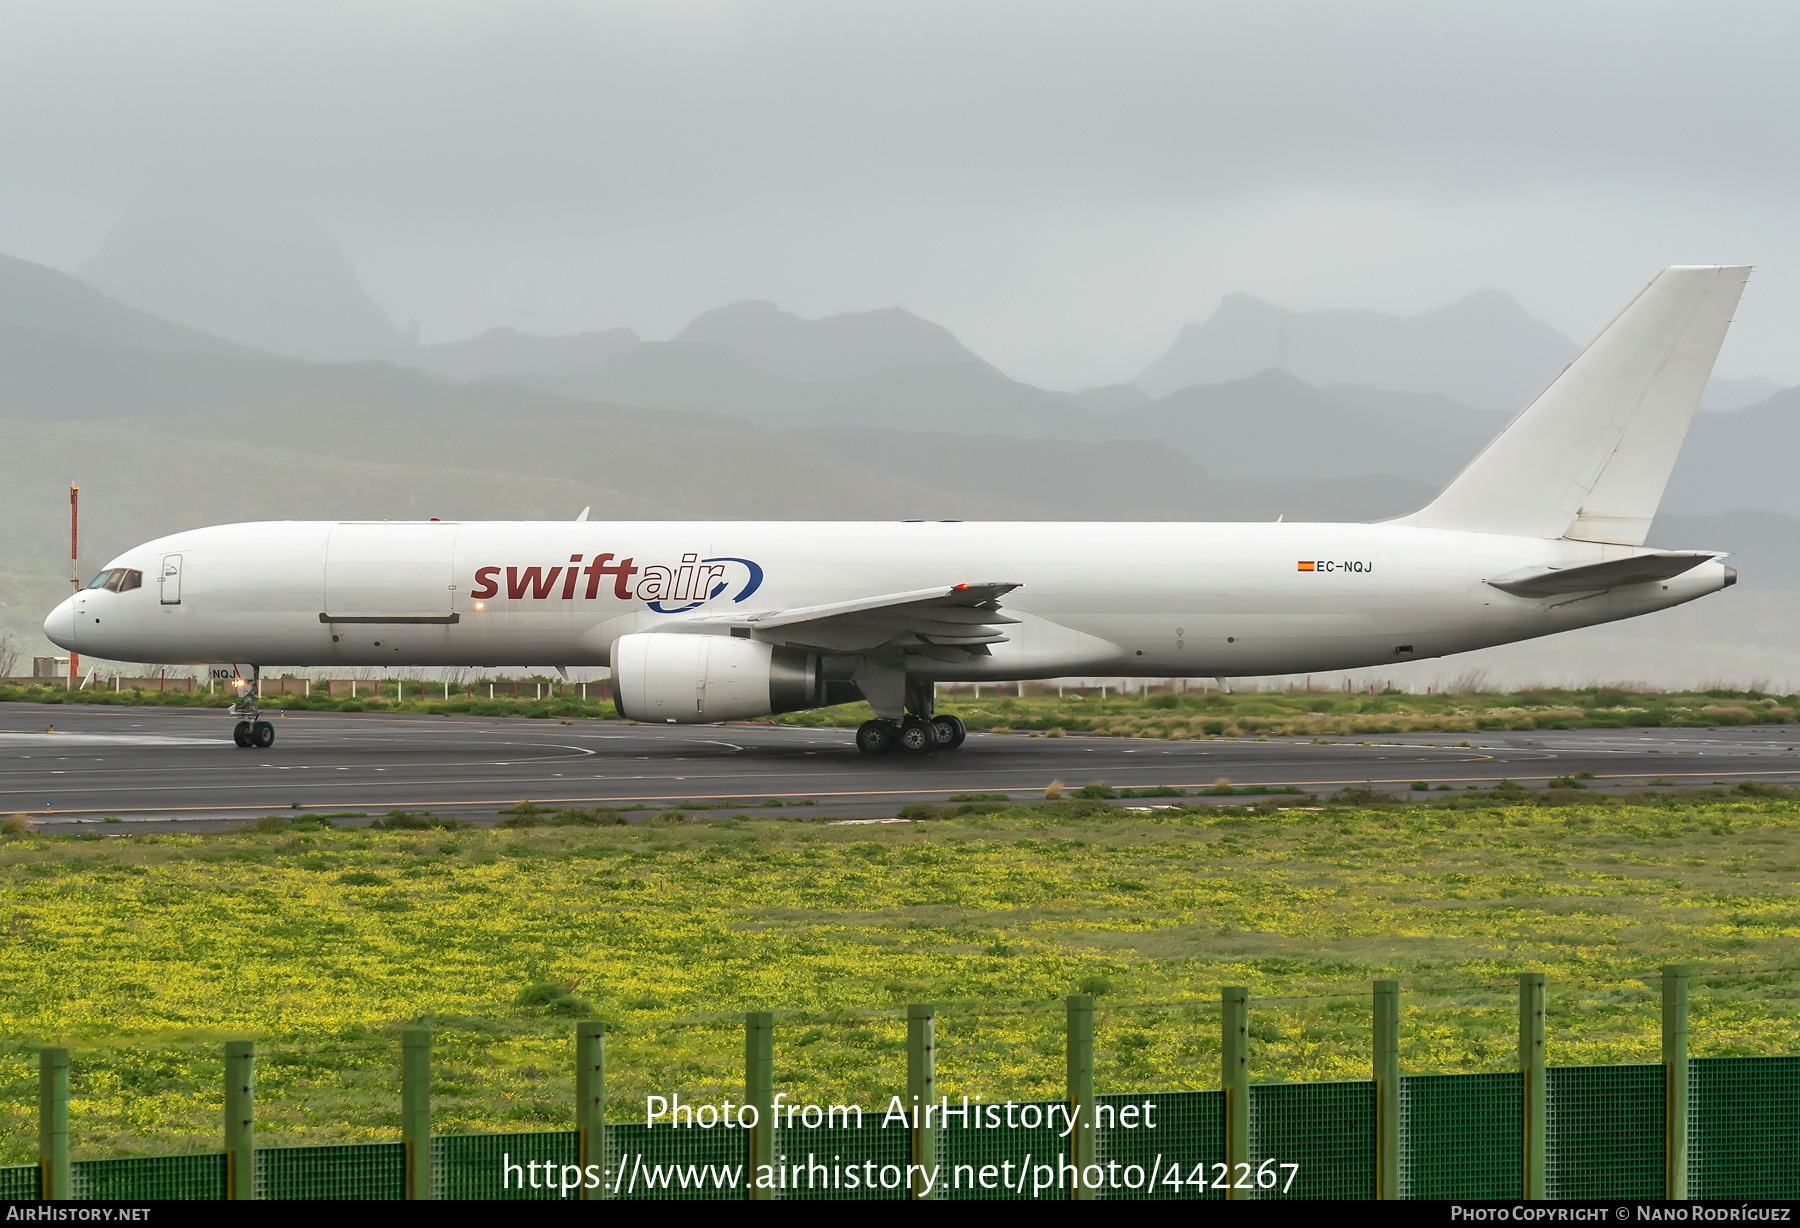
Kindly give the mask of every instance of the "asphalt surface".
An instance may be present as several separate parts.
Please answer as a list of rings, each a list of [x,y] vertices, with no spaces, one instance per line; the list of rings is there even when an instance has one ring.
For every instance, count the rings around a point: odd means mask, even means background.
[[[972,734],[961,749],[920,758],[894,754],[871,760],[855,750],[852,730],[737,725],[676,728],[610,722],[307,712],[274,718],[278,741],[267,751],[235,747],[229,717],[215,710],[4,704],[0,706],[0,814],[27,813],[45,830],[81,830],[107,821],[211,831],[267,814],[362,812],[371,819],[393,808],[435,811],[486,824],[520,800],[579,806],[644,804],[658,810],[680,802],[809,802],[812,817],[885,818],[910,801],[941,802],[958,793],[1004,793],[1017,800],[1039,797],[1053,779],[1072,787],[1102,779],[1116,788],[1205,788],[1224,776],[1236,784],[1294,785],[1324,794],[1352,784],[1405,791],[1413,780],[1462,788],[1591,772],[1595,789],[1670,781],[1675,788],[1753,780],[1800,785],[1800,728],[1775,726],[1680,730],[1592,730],[1169,742],[1107,738]]]

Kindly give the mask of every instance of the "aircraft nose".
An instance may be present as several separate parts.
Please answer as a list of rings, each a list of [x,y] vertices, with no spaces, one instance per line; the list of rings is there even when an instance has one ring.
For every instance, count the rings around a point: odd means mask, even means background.
[[[74,608],[75,597],[66,598],[44,620],[43,629],[46,637],[59,647],[73,651],[75,647],[76,637],[76,624]]]

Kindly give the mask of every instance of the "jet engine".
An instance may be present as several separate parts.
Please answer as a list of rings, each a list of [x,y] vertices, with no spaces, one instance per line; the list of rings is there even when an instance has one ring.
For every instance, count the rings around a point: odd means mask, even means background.
[[[622,716],[638,721],[664,723],[705,723],[749,718],[825,705],[826,688],[816,654],[722,634],[651,633],[626,634],[613,644],[611,656],[617,706]]]

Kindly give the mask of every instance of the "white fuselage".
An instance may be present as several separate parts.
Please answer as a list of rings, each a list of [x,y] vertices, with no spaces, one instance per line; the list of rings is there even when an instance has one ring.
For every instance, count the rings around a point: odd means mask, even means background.
[[[49,616],[45,631],[61,646],[86,655],[124,661],[314,666],[433,666],[606,665],[615,640],[634,631],[675,630],[693,618],[812,606],[958,583],[1019,583],[1002,604],[1018,622],[988,656],[957,663],[919,659],[908,669],[943,680],[1105,675],[1236,677],[1355,668],[1455,653],[1638,615],[1688,601],[1727,585],[1728,570],[1713,559],[1669,580],[1539,598],[1512,596],[1485,581],[1545,567],[1568,567],[1645,553],[1628,546],[1376,524],[1241,523],[537,522],[404,523],[266,522],[218,526],[174,534],[127,551],[109,566],[142,570],[142,585],[124,592],[84,589]]]

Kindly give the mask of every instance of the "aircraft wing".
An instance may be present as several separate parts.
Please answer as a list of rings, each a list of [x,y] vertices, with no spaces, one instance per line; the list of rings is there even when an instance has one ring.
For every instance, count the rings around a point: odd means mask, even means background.
[[[988,645],[1007,639],[999,628],[1021,621],[1002,612],[998,598],[1021,586],[1015,583],[972,583],[903,592],[814,606],[788,608],[726,618],[703,618],[697,621],[756,633],[758,639],[827,652],[866,652],[882,648],[950,651],[931,655],[986,654]]]
[[[1717,556],[1714,552],[1685,551],[1651,553],[1586,565],[1537,572],[1522,576],[1487,580],[1488,585],[1525,598],[1611,588],[1629,584],[1663,580],[1683,573]]]

